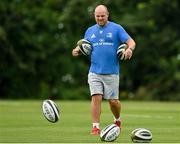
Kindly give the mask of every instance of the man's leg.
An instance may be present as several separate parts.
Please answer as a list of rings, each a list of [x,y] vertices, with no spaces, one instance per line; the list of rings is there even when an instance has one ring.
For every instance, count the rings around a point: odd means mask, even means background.
[[[100,119],[101,109],[102,95],[100,94],[95,94],[97,95],[93,95],[91,101],[91,112],[92,118],[93,128],[91,134],[96,135],[100,133],[99,125]]]
[[[120,128],[121,126],[120,115],[121,109],[121,105],[120,101],[115,99],[111,99],[110,101],[109,99],[109,104],[112,112],[115,118],[115,124],[119,126]]]

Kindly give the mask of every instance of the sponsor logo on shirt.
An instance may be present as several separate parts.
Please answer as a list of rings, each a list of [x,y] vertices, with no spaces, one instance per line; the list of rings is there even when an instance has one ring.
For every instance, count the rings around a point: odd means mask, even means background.
[[[104,42],[106,40],[102,39],[99,39],[99,42]]]
[[[115,44],[108,42],[97,42],[92,44],[94,45],[92,46],[97,46],[104,45],[109,46],[113,46]]]

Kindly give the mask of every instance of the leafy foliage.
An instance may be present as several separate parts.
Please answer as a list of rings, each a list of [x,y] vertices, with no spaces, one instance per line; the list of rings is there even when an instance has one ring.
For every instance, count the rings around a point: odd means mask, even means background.
[[[94,7],[98,4],[106,4],[109,9],[111,20],[116,22],[122,25],[137,43],[137,47],[134,53],[133,60],[122,62],[122,71],[120,85],[120,93],[122,99],[145,99],[168,100],[180,100],[179,90],[180,88],[180,43],[179,36],[180,32],[179,27],[180,23],[178,19],[180,15],[179,6],[179,1],[162,0],[156,1],[149,0],[133,1],[127,2],[123,0],[100,0],[96,1],[92,0],[87,1],[81,0],[52,0],[41,0],[29,1],[17,0],[9,1],[0,1],[0,50],[1,54],[0,61],[0,98],[40,98],[77,99],[90,99],[87,82],[87,77],[89,62],[87,58],[82,56],[77,58],[71,57],[71,51],[77,41],[82,38],[86,29],[90,26],[95,23],[93,16]]]

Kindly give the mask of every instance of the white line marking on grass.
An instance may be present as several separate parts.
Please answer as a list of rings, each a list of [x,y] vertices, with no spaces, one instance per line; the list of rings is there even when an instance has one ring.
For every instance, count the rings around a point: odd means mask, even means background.
[[[142,118],[153,119],[151,118],[156,119],[172,119],[175,117],[171,116],[156,116],[148,115],[144,115],[130,114],[126,114],[123,116],[128,117],[138,118]]]

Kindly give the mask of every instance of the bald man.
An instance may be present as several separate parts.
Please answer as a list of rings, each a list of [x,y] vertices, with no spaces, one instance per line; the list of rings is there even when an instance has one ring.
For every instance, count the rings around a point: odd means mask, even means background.
[[[124,53],[126,59],[131,59],[133,52],[135,48],[135,42],[124,29],[121,25],[115,23],[108,20],[109,14],[107,7],[104,5],[99,5],[95,8],[94,15],[96,24],[88,28],[85,33],[84,39],[88,40],[92,45],[92,52],[90,57],[91,59],[91,63],[88,76],[88,82],[90,90],[91,96],[91,108],[92,124],[92,128],[91,135],[100,135],[100,121],[101,107],[102,99],[106,99],[108,102],[111,110],[114,117],[114,123],[121,128],[121,117],[120,119],[121,105],[119,99],[119,79],[120,69],[119,60],[117,54],[117,50],[120,44],[125,43],[129,46]],[[72,56],[78,56],[80,52],[77,47],[72,50]]]

